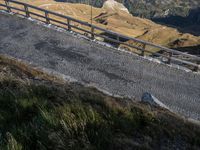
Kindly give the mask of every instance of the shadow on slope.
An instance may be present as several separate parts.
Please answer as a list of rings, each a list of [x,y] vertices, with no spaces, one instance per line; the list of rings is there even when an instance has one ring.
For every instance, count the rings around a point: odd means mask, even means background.
[[[152,20],[163,25],[167,25],[168,26],[177,28],[180,32],[185,33],[190,33],[196,36],[200,36],[200,7],[195,9],[190,10],[189,15],[187,17],[175,16],[171,16],[164,18],[153,18]]]
[[[175,49],[182,52],[186,52],[193,55],[197,55],[200,56],[200,45],[196,45],[198,46],[191,46],[185,47],[173,48]]]

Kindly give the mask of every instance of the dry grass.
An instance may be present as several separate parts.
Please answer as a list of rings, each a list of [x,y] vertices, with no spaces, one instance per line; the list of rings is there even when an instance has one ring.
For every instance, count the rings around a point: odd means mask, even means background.
[[[64,79],[63,81],[61,78],[45,73],[41,69],[35,68],[30,68],[30,66],[26,64],[25,63],[20,61],[13,58],[2,55],[0,55],[0,65],[1,63],[0,70],[1,68],[0,77],[1,81],[3,79],[1,78],[7,77],[7,73],[10,72],[9,75],[11,77],[17,79],[25,78],[29,79],[46,80],[58,83],[64,83]]]

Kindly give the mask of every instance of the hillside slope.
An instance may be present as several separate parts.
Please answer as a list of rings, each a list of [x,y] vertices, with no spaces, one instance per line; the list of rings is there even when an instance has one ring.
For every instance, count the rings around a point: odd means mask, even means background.
[[[163,149],[167,150],[184,149],[196,149],[200,148],[200,126],[190,123],[163,109],[146,105],[141,103],[137,103],[127,99],[114,98],[104,94],[93,88],[87,88],[76,83],[69,83],[33,68],[23,63],[0,55],[0,130],[1,137],[0,142],[0,149],[17,150],[23,150],[27,149],[32,150],[42,150],[47,149],[52,150],[59,149],[98,149],[107,149],[111,150],[118,149],[124,150],[131,149]]]
[[[199,45],[200,41],[200,37],[189,34],[184,34],[180,32],[176,29],[157,24],[147,19],[143,19],[138,17],[135,17],[128,13],[126,9],[120,5],[115,5],[115,9],[110,9],[114,7],[105,4],[103,8],[93,8],[93,23],[99,26],[118,32],[128,36],[135,37],[158,44],[172,48],[185,47],[195,46]],[[30,1],[25,1],[36,6],[50,10],[82,20],[89,22],[91,22],[90,18],[91,10],[90,6],[82,4],[75,4],[59,2],[55,2],[54,0],[48,0],[44,1],[38,0],[33,0],[35,1],[29,0]]]
[[[130,12],[134,15],[137,16],[148,18],[162,17],[163,18],[171,15],[176,16],[186,16],[188,15],[190,10],[194,9],[200,6],[200,1],[198,0],[164,0],[166,1],[160,0],[115,0],[117,1],[124,4],[129,11]],[[89,4],[89,3],[96,7],[102,7],[104,3],[107,0],[96,0],[92,2],[92,3],[87,0],[56,0],[54,1],[61,2],[80,3]]]
[[[150,0],[152,1],[146,0],[115,0],[122,3],[123,3],[129,11],[129,12],[135,16],[152,19],[157,22],[171,26],[175,26],[177,29],[178,27],[181,32],[191,33],[195,35],[200,35],[199,28],[200,30],[200,12],[199,14],[200,8],[200,1],[198,0],[169,0],[165,1],[161,0]],[[88,4],[88,0],[56,0],[54,1],[60,2],[81,3]],[[105,0],[96,0],[92,2],[92,5],[96,7],[102,7]],[[194,15],[196,16],[198,17],[194,17]]]
[[[190,10],[193,9],[194,9],[200,6],[200,1],[198,0],[169,0],[165,1],[161,0],[139,0],[129,0],[123,1],[125,0],[120,0],[129,10],[132,14],[143,17],[150,18],[155,18],[159,17],[165,18],[165,17],[173,15],[174,16],[186,16],[188,15]]]

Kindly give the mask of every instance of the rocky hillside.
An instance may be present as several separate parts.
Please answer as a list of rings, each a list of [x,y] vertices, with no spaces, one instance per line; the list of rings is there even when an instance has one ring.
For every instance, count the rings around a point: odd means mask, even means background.
[[[198,0],[169,0],[165,1],[161,0],[115,0],[122,3],[128,8],[128,9],[131,13],[137,16],[141,16],[149,18],[160,17],[166,17],[170,15],[181,16],[187,16],[189,12],[189,10],[196,8],[199,6],[200,6],[200,1]],[[55,1],[59,2],[63,2],[82,3],[87,4],[89,3],[88,0],[56,0]],[[92,4],[97,7],[102,7],[104,2],[107,0],[95,0]]]
[[[0,135],[0,149],[3,150],[53,150],[78,149],[93,150],[113,150],[118,149],[122,150],[137,149],[146,149],[150,150],[157,149],[173,150],[180,149],[200,149],[200,127],[187,121],[164,109],[134,102],[129,99],[124,99],[112,97],[102,93],[93,88],[85,87],[77,83],[68,83],[57,77],[52,76],[25,64],[12,59],[0,56]]]
[[[188,13],[188,15],[184,17],[182,16],[175,16],[173,15],[162,18],[162,17],[157,18],[153,18],[154,21],[160,23],[170,26],[172,26],[178,28],[181,32],[190,33],[197,36],[200,36],[200,8],[194,8],[196,9],[191,9]]]
[[[135,15],[151,18],[160,17],[166,17],[171,15],[176,16],[186,16],[189,14],[189,10],[193,9],[199,6],[200,6],[200,1],[198,0],[169,0],[165,1],[161,0],[125,0],[127,1],[123,1],[124,5],[129,8],[130,12]]]

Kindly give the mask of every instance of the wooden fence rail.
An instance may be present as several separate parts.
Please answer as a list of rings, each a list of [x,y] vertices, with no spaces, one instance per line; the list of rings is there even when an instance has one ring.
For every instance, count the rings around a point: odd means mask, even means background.
[[[45,19],[46,24],[55,24],[51,22],[56,22],[56,23],[61,25],[68,30],[72,30],[75,29],[81,31],[90,35],[91,39],[95,39],[95,37],[99,37],[111,42],[124,45],[130,48],[133,48],[139,51],[141,56],[145,56],[145,53],[153,54],[154,55],[163,57],[167,59],[168,59],[167,63],[171,63],[173,61],[178,62],[180,66],[181,65],[188,65],[194,67],[194,71],[200,69],[200,65],[197,63],[200,62],[200,57],[175,50],[158,45],[145,41],[139,39],[126,36],[106,29],[99,27],[95,25],[91,25],[90,23],[86,22],[67,16],[60,14],[34,6],[21,2],[14,0],[2,0],[0,1],[4,1],[5,4],[0,4],[0,6],[4,7],[8,12],[12,12],[12,10],[16,10],[24,13],[25,16],[28,17],[36,16]],[[126,43],[121,41],[120,39],[123,39],[127,41],[132,41],[141,45],[142,45],[142,47],[131,44]],[[149,48],[154,49],[158,49],[162,51],[167,53],[169,55],[161,54],[163,53],[153,52],[148,49]],[[86,27],[90,29],[88,30],[85,28],[79,27],[72,24],[71,22],[77,23]],[[50,17],[50,15],[54,15],[55,16],[66,20],[66,22],[65,22],[61,20]],[[37,13],[32,11],[30,11],[30,9],[34,9],[38,11],[42,12],[42,14]],[[19,8],[15,6],[11,5],[12,4],[16,4],[21,6],[23,6]],[[104,34],[105,35],[95,33],[95,31],[103,32]],[[182,59],[180,58],[185,58],[183,57],[187,58],[187,60]],[[176,57],[177,55],[182,57]]]

